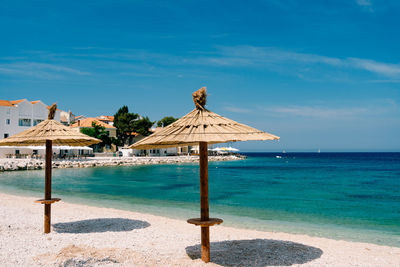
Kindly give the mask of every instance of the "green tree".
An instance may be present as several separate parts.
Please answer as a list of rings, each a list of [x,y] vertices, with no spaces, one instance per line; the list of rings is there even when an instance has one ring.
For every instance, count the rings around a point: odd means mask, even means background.
[[[160,127],[165,127],[169,125],[178,120],[179,119],[171,116],[167,116],[163,118],[157,122],[157,126]]]
[[[145,136],[147,136],[151,134],[152,132],[149,131],[152,126],[153,126],[154,122],[152,121],[146,116],[147,117],[143,117],[136,121],[135,120],[134,126],[135,132],[139,133]]]
[[[129,112],[128,106],[122,106],[117,112],[114,116],[114,125],[117,129],[117,136],[120,141],[124,144],[132,144],[132,137],[131,133],[134,132],[139,133],[145,136],[152,134],[149,130],[154,123],[147,117],[142,117],[138,114]]]
[[[101,140],[103,141],[99,144],[94,146],[94,148],[101,148],[105,146],[106,145],[117,144],[117,140],[114,138],[110,138],[109,135],[108,131],[106,131],[104,127],[100,125],[95,122],[92,122],[92,128],[81,128],[80,130],[82,133]]]
[[[117,129],[117,138],[124,144],[129,143],[131,142],[127,142],[131,137],[131,133],[136,131],[135,130],[135,121],[139,120],[140,116],[139,115],[134,113],[130,113],[128,107],[126,106],[122,106],[117,112],[114,116],[114,125]]]

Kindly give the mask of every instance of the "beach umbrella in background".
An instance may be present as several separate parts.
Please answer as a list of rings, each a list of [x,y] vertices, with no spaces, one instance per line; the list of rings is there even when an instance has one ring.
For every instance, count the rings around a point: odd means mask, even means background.
[[[231,152],[237,152],[240,150],[235,148],[234,148],[230,146],[226,148],[228,149],[227,150]]]
[[[64,150],[93,150],[93,148],[86,146],[52,146],[53,149]],[[20,146],[18,147],[25,148],[26,148],[34,150],[44,150],[47,148],[44,146]],[[18,148],[17,146],[13,146],[12,148]],[[6,147],[5,145],[4,147]]]
[[[217,148],[220,150],[218,151],[231,152],[237,152],[240,150],[235,148],[234,148],[230,146],[228,147],[221,147]]]
[[[206,109],[206,88],[204,87],[192,94],[194,103],[196,108],[185,116],[175,122],[130,146],[130,148],[139,149],[164,148],[170,147],[199,145],[200,162],[200,194],[201,218],[188,219],[188,223],[201,226],[201,257],[204,262],[210,262],[210,252],[209,227],[223,222],[222,219],[214,218],[209,218],[208,178],[208,144],[225,143],[230,142],[254,140],[272,140],[279,139],[279,137],[256,129],[221,116]]]
[[[53,154],[52,149],[52,145],[59,146],[87,146],[93,144],[100,143],[101,140],[83,134],[63,125],[59,122],[54,120],[54,117],[57,107],[55,103],[50,107],[49,112],[48,119],[35,126],[15,135],[11,136],[0,141],[0,146],[41,146],[45,145],[46,149],[45,172],[45,191],[44,198],[34,202],[44,204],[44,233],[50,233],[51,213],[51,204],[60,200],[59,198],[51,198],[51,179],[52,157]]]

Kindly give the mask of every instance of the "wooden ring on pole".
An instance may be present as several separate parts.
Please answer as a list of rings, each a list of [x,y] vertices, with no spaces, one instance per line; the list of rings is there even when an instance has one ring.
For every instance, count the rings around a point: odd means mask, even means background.
[[[60,198],[53,198],[51,199],[44,199],[36,200],[35,203],[46,204],[51,204],[57,202],[61,200]]]
[[[216,218],[210,218],[207,220],[201,220],[201,218],[192,218],[187,220],[187,221],[189,224],[193,224],[198,226],[205,227],[221,224],[223,221],[222,219]]]

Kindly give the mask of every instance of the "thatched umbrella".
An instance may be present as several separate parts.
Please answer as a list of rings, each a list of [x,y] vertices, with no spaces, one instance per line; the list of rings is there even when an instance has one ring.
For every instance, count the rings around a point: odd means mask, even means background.
[[[255,140],[270,140],[279,139],[279,137],[239,123],[221,116],[206,109],[206,88],[204,87],[193,93],[193,98],[196,108],[192,111],[177,121],[134,144],[129,148],[140,149],[163,148],[169,147],[199,145],[200,163],[200,189],[201,217],[187,220],[189,223],[201,226],[201,248],[202,260],[206,262],[210,261],[209,227],[223,222],[222,219],[214,218],[209,218],[208,179],[208,153],[207,148],[208,144]]]
[[[44,199],[37,200],[36,203],[44,204],[44,233],[50,233],[51,204],[61,200],[58,198],[51,198],[51,179],[52,157],[52,145],[63,146],[61,145],[72,146],[87,146],[101,142],[101,140],[85,135],[65,126],[59,122],[54,120],[54,117],[57,107],[55,103],[50,107],[49,112],[48,119],[29,129],[0,141],[0,146],[46,146],[45,177],[45,190]]]

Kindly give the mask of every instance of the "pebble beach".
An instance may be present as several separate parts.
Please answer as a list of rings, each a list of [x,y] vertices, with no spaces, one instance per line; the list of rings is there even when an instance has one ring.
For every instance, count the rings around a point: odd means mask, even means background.
[[[400,266],[400,248],[363,243],[352,242],[276,232],[266,232],[226,227],[222,225],[211,228],[211,263],[205,264],[200,259],[200,229],[181,220],[128,211],[68,203],[68,199],[52,205],[52,233],[43,235],[43,206],[34,202],[35,198],[0,193],[0,258],[1,266]]]
[[[134,166],[139,165],[162,164],[191,163],[198,162],[198,156],[170,156],[166,157],[94,157],[82,159],[75,159],[71,160],[65,159],[52,160],[52,168],[86,168],[93,167],[116,166]],[[45,168],[45,159],[16,159],[0,158],[0,171],[38,170]],[[209,156],[209,161],[225,161],[238,160],[242,159],[242,156],[229,155],[231,156]]]

